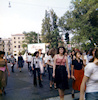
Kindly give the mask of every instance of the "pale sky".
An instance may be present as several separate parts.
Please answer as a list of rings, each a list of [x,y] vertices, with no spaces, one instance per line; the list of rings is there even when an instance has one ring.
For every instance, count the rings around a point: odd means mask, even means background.
[[[57,15],[59,17],[63,16],[64,13],[68,10],[69,10],[69,6],[71,5],[71,1],[73,0],[10,0],[11,8],[7,7],[9,6],[9,0],[0,0],[0,37],[5,38],[11,37],[11,34],[23,33],[24,31],[28,32],[33,31],[41,33],[42,23],[42,19],[44,19],[45,14],[45,10],[48,10],[53,9]]]

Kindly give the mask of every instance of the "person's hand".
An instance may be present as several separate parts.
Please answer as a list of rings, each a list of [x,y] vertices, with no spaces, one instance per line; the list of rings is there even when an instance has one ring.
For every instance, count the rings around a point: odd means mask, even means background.
[[[76,80],[74,76],[72,74],[71,78],[74,80]]]
[[[55,73],[53,73],[53,78],[55,78]]]
[[[68,79],[70,79],[70,75],[68,75]]]
[[[34,70],[33,66],[32,69],[33,70]]]
[[[8,72],[8,76],[10,76],[10,72]]]

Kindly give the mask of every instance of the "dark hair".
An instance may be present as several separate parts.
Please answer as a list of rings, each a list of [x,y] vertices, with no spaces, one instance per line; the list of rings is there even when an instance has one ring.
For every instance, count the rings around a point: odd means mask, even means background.
[[[98,47],[95,52],[95,58],[97,58],[98,60]]]
[[[58,48],[57,53],[58,55],[59,53],[59,49],[62,48],[63,48],[64,51],[63,54],[64,55],[66,51],[66,49],[62,46]]]
[[[5,53],[4,51],[0,51],[0,55],[2,54],[6,54]]]
[[[35,57],[37,53],[39,53],[37,50],[34,54]]]
[[[89,51],[89,56],[93,56],[93,52],[94,48],[92,50],[92,47]]]
[[[76,54],[75,55],[76,57],[77,53],[82,54],[78,51],[74,53]]]

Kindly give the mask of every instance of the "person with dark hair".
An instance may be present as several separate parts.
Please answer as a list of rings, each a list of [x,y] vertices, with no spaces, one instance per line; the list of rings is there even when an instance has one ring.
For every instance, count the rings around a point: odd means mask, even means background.
[[[94,49],[90,49],[89,52],[88,61],[92,60],[93,56],[94,58],[95,49],[93,48]]]
[[[21,52],[18,57],[17,69],[18,67],[20,72],[21,72],[21,68],[23,68],[24,61],[22,55],[21,57]]]
[[[49,55],[47,63],[49,66],[49,75],[50,85],[50,89],[52,89],[52,85],[54,84],[54,88],[56,89],[56,85],[55,80],[53,77],[53,70],[54,60],[55,52],[55,48],[54,50],[53,48],[49,50]]]
[[[5,88],[7,84],[7,71],[9,76],[10,74],[7,64],[7,60],[5,59],[3,59],[5,52],[1,51],[0,52],[0,95],[4,94],[2,93],[6,94],[5,89]]]
[[[38,86],[37,85],[36,72],[38,74],[39,86],[42,87],[42,85],[40,77],[40,63],[39,52],[37,50],[34,54],[35,58],[34,56],[33,59],[31,63],[31,65],[33,72],[33,74],[34,78],[33,76],[34,81],[33,82],[34,86]]]
[[[68,78],[70,78],[70,75],[68,63],[67,56],[65,56],[65,48],[63,47],[59,47],[58,50],[58,54],[54,56],[54,60],[53,73],[53,77],[55,77],[56,86],[57,86],[59,92],[60,100],[64,100],[64,90],[69,88],[68,85]],[[66,68],[65,66],[66,63]],[[66,70],[67,67],[67,72]],[[67,73],[68,71],[68,75]]]
[[[73,80],[73,84],[72,88],[73,86],[72,94],[72,98],[74,98],[74,90],[76,90],[80,91],[80,87],[84,73],[83,68],[83,62],[80,58],[81,56],[80,52],[76,52],[75,55],[76,56],[75,60],[72,60],[71,73],[71,77]]]
[[[81,86],[80,93],[80,100],[84,100],[84,96],[85,93],[85,98],[87,98],[85,100],[94,100],[98,100],[98,49],[96,49],[95,54],[93,61],[87,64],[84,70],[84,75]],[[83,92],[85,92],[85,84],[86,86],[86,93]]]
[[[71,53],[71,59],[74,60],[75,58],[75,53],[74,49]]]

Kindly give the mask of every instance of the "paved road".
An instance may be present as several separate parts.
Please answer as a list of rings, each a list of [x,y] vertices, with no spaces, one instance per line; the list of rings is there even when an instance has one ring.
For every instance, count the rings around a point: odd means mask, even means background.
[[[28,73],[27,66],[27,65],[25,62],[24,69],[23,67],[21,74],[19,71],[16,67],[16,64],[15,67],[15,73],[11,73],[10,77],[8,79],[8,84],[6,88],[6,92],[7,92],[6,96],[2,95],[4,96],[0,96],[0,100],[43,100],[53,97],[57,97],[58,95],[58,91],[54,89],[52,90],[50,90],[49,86],[48,73],[45,74],[47,75],[43,77],[43,83],[42,81],[43,87],[43,88],[38,87],[40,86],[34,87],[33,84],[33,77],[30,77]],[[72,80],[69,80],[69,87],[71,88],[65,91],[65,95],[70,94],[72,89]],[[8,66],[11,71],[10,65],[9,63]]]

